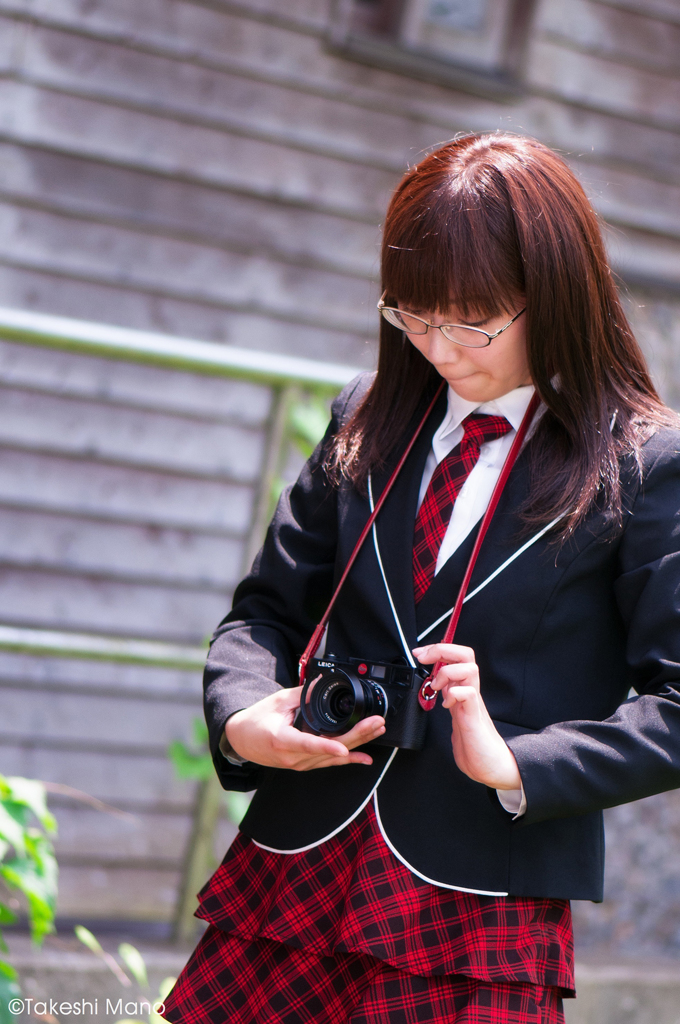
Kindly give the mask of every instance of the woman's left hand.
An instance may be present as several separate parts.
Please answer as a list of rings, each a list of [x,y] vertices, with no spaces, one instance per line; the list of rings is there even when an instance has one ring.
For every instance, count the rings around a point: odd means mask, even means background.
[[[459,769],[474,780],[493,788],[513,790],[521,788],[521,776],[514,756],[494,726],[481,695],[479,673],[473,650],[456,644],[436,644],[414,649],[413,653],[423,665],[445,662],[432,681],[433,688],[442,692],[444,706],[450,710],[452,721],[452,743],[454,758]]]

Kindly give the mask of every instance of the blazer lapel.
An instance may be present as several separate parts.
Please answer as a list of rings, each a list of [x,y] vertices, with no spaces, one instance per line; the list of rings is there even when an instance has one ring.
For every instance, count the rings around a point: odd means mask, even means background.
[[[479,521],[465,539],[443,566],[418,604],[416,616],[417,637],[452,607],[456,599],[479,528]],[[446,618],[439,627],[424,637],[422,643],[432,643],[443,634],[446,624]]]
[[[446,411],[447,393],[444,389],[413,448],[376,522],[378,544],[385,574],[402,628],[409,644],[415,647],[416,627],[416,615],[412,571],[413,538],[419,491],[426,460],[431,447],[432,438]],[[382,471],[373,475],[372,484],[374,501],[379,497],[412,434],[423,411],[420,411],[402,444]]]
[[[513,510],[519,506],[526,495],[529,484],[529,468],[527,448],[525,447],[513,468],[481,548],[468,590],[469,594],[529,538],[518,536],[521,524]],[[417,634],[419,635],[452,608],[458,594],[481,523],[481,517],[471,531],[438,573],[417,608]],[[422,642],[433,642],[443,635],[447,622],[447,616],[439,626],[424,637]]]

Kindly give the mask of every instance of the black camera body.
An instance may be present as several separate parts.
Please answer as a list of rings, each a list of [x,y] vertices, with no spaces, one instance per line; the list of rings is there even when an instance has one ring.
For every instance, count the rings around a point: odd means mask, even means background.
[[[419,667],[413,668],[402,662],[386,663],[357,658],[342,659],[331,655],[318,659],[309,659],[300,707],[303,729],[319,735],[332,736],[347,733],[359,720],[378,714],[385,718],[385,733],[372,742],[377,744],[419,751],[424,744],[427,714],[420,706],[418,699],[419,690],[429,673],[427,669]]]

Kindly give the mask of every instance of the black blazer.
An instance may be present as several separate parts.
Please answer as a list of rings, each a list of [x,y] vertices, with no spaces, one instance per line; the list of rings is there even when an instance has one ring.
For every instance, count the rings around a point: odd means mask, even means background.
[[[615,532],[603,511],[596,511],[562,548],[542,537],[464,606],[455,641],[474,648],[480,668],[482,694],[492,717],[516,756],[527,798],[527,813],[517,821],[500,806],[495,792],[461,774],[452,756],[450,714],[440,704],[429,714],[426,747],[420,752],[398,750],[384,772],[392,750],[372,744],[373,765],[330,768],[301,773],[251,765],[232,767],[217,749],[227,716],[284,686],[297,685],[297,662],[369,514],[368,500],[349,486],[332,489],[321,467],[323,441],[292,488],[284,492],[251,572],[236,590],[233,609],[215,633],[205,673],[205,709],[214,763],[224,789],[257,790],[242,826],[244,833],[266,847],[290,851],[323,841],[361,808],[376,787],[381,827],[396,853],[420,876],[441,885],[496,894],[601,900],[604,852],[602,809],[680,786],[680,432],[663,428],[644,445],[643,477],[631,466],[624,467],[626,512],[624,530]],[[447,407],[443,393],[378,518],[377,531],[386,574],[408,643],[451,607],[474,541],[475,530],[442,568],[416,611],[412,581],[412,541],[419,485],[432,436]],[[389,661],[403,653],[371,538],[367,539],[331,616],[326,652]],[[529,490],[528,444],[516,462],[481,551],[470,587],[470,593],[524,543],[516,511]],[[351,384],[335,402],[328,437],[353,411],[373,379],[367,373]],[[377,497],[409,437],[409,432],[372,485]],[[441,639],[447,619],[426,638]]]

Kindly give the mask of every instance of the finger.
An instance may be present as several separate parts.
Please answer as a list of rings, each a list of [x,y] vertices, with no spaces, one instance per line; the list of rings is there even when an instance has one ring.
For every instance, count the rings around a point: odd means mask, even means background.
[[[368,766],[372,764],[373,760],[368,755],[361,753],[348,753],[347,757],[343,759],[337,758],[324,758],[315,760],[315,762],[301,770],[310,770],[313,768],[334,767],[338,767],[349,764],[358,764]]]
[[[349,763],[367,765],[373,765],[373,758],[365,752],[360,752],[351,752],[349,756]]]
[[[336,767],[348,764],[356,764],[369,765],[373,763],[373,759],[369,755],[362,752],[351,752],[346,750],[344,757],[332,756],[324,756],[316,757],[303,756],[295,760],[292,766],[296,770],[305,771],[320,767]]]
[[[286,708],[295,708],[299,707],[303,686],[298,686],[296,687],[287,687],[282,689],[278,695],[281,705]]]
[[[443,696],[443,706],[449,709],[457,705],[465,705],[465,710],[478,711],[479,693],[474,687],[461,685],[454,685],[444,691]]]
[[[282,726],[278,732],[276,746],[280,750],[295,754],[306,754],[317,756],[345,757],[347,753],[347,748],[342,742],[326,737],[300,731],[292,726]]]
[[[463,664],[455,664],[445,665],[440,668],[431,684],[433,689],[438,690],[442,690],[449,685],[469,685],[474,687],[479,691],[479,674],[476,664],[465,663]]]
[[[422,664],[429,664],[441,661],[448,663],[470,662],[475,663],[475,655],[473,649],[465,646],[453,644],[443,644],[439,643],[413,649],[413,653]]]
[[[385,720],[380,716],[370,716],[369,718],[361,720],[348,732],[337,738],[349,749],[366,743],[385,733]]]
[[[325,757],[309,767],[318,767],[351,763],[369,765],[373,763],[373,759],[366,753],[357,751],[350,753],[354,747],[362,745],[381,735],[385,732],[384,718],[377,716],[371,716],[370,718],[362,720],[349,732],[340,736],[336,742],[342,744],[344,751],[344,755],[340,756]]]
[[[446,665],[441,666],[437,672],[436,676],[430,680],[430,684],[433,690],[440,691],[449,685],[469,685],[473,686],[479,690],[479,673],[476,665],[467,663],[466,664]]]

